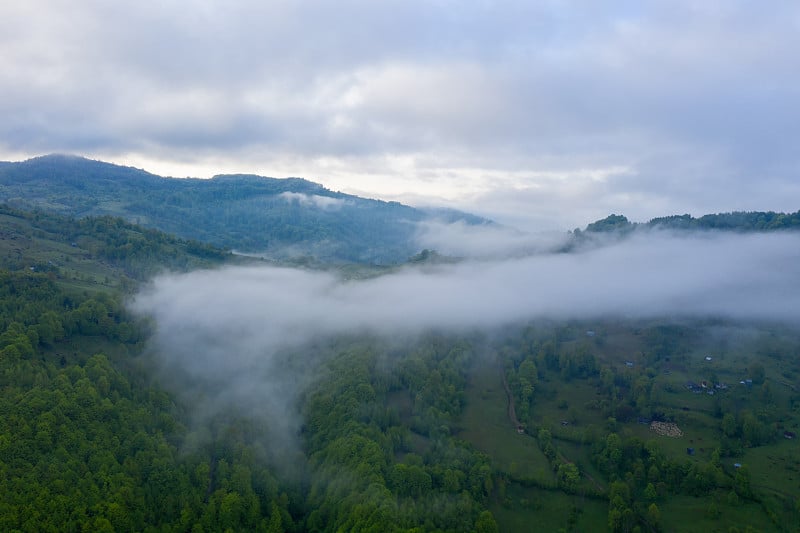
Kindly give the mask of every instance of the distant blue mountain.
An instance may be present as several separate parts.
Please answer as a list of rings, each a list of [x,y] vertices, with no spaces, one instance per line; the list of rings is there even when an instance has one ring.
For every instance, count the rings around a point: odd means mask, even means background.
[[[180,179],[160,177],[142,170],[74,156],[48,155],[21,162],[0,162],[0,202],[27,209],[34,208],[77,217],[92,215],[111,215],[180,236],[247,253],[257,253],[278,259],[293,257],[311,257],[324,261],[390,264],[404,261],[419,251],[414,241],[418,223],[430,219],[461,220],[469,224],[486,224],[489,220],[452,210],[423,210],[397,203],[363,198],[332,191],[319,184],[300,178],[279,179],[243,174],[215,176],[211,179]]]

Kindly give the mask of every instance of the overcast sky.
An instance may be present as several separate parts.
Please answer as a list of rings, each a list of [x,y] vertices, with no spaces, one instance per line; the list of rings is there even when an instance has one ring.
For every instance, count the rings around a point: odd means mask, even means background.
[[[615,211],[638,221],[665,214],[753,210],[797,211],[800,204],[800,4],[796,0],[761,2],[729,0],[587,1],[287,1],[110,2],[98,0],[31,0],[1,3],[0,22],[0,159],[17,160],[52,152],[72,153],[134,166],[164,175],[208,177],[217,173],[250,172],[277,177],[303,176],[335,189],[416,204],[447,204],[526,228],[556,229],[580,226]]]

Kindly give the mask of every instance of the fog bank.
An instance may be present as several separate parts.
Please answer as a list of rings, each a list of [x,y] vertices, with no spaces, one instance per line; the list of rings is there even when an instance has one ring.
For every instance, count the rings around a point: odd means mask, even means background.
[[[688,316],[714,314],[728,317],[795,321],[800,315],[800,234],[700,235],[680,236],[651,231],[614,244],[582,252],[542,255],[499,261],[468,262],[425,268],[408,268],[369,280],[345,281],[330,273],[266,267],[239,267],[158,277],[151,288],[137,296],[132,306],[137,312],[154,315],[160,327],[158,337],[169,335],[236,337],[270,345],[294,344],[314,336],[365,329],[382,334],[430,328],[489,327],[535,318],[588,318],[611,314],[634,317],[674,314]]]
[[[130,304],[136,312],[152,316],[158,326],[151,345],[164,371],[182,392],[190,392],[199,414],[237,407],[268,418],[273,429],[285,437],[296,432],[298,423],[291,415],[297,392],[312,375],[315,362],[304,358],[302,349],[289,358],[286,354],[310,341],[338,334],[365,332],[381,335],[412,335],[429,328],[453,330],[484,329],[538,318],[559,319],[605,317],[641,318],[665,315],[685,318],[708,316],[800,323],[800,234],[678,234],[643,232],[619,242],[578,252],[405,269],[371,279],[347,282],[330,273],[266,267],[240,267],[159,277]]]
[[[570,234],[560,231],[529,233],[497,224],[471,225],[463,221],[448,223],[440,221],[426,221],[418,223],[415,241],[419,247],[433,249],[444,255],[469,258],[490,258],[520,256],[542,253],[554,252],[567,244]]]

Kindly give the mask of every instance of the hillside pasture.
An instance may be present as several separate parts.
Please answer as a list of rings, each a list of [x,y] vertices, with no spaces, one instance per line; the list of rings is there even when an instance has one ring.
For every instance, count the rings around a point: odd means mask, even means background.
[[[542,479],[551,484],[555,481],[548,461],[539,449],[535,439],[519,434],[509,420],[507,410],[507,398],[503,388],[499,369],[487,367],[473,373],[466,390],[466,405],[462,419],[462,430],[459,435],[477,448],[491,457],[495,468],[521,477]]]
[[[607,531],[607,503],[601,500],[594,500],[578,496],[569,496],[564,493],[526,487],[516,483],[511,483],[505,488],[503,498],[493,503],[490,508],[497,522],[500,531],[519,532],[550,531],[603,532]]]

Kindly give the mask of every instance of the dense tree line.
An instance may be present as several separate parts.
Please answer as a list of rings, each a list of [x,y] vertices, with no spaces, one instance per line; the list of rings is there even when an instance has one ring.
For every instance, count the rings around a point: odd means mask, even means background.
[[[451,436],[451,428],[463,407],[464,364],[471,356],[468,346],[429,338],[400,362],[396,372],[388,373],[380,366],[381,346],[368,345],[345,348],[333,360],[324,380],[313,387],[306,404],[306,433],[312,480],[308,503],[312,510],[305,525],[311,531],[496,531],[494,519],[484,507],[492,490],[492,471],[488,458]],[[411,398],[413,423],[404,425],[400,411],[387,401],[390,394],[408,394]]]
[[[588,224],[584,231],[592,233],[605,233],[614,232],[625,233],[640,228],[655,228],[679,230],[720,230],[746,232],[800,229],[800,211],[792,213],[762,212],[735,212],[712,214],[696,217],[686,214],[653,218],[646,223],[631,222],[623,215],[612,214],[605,218]]]

